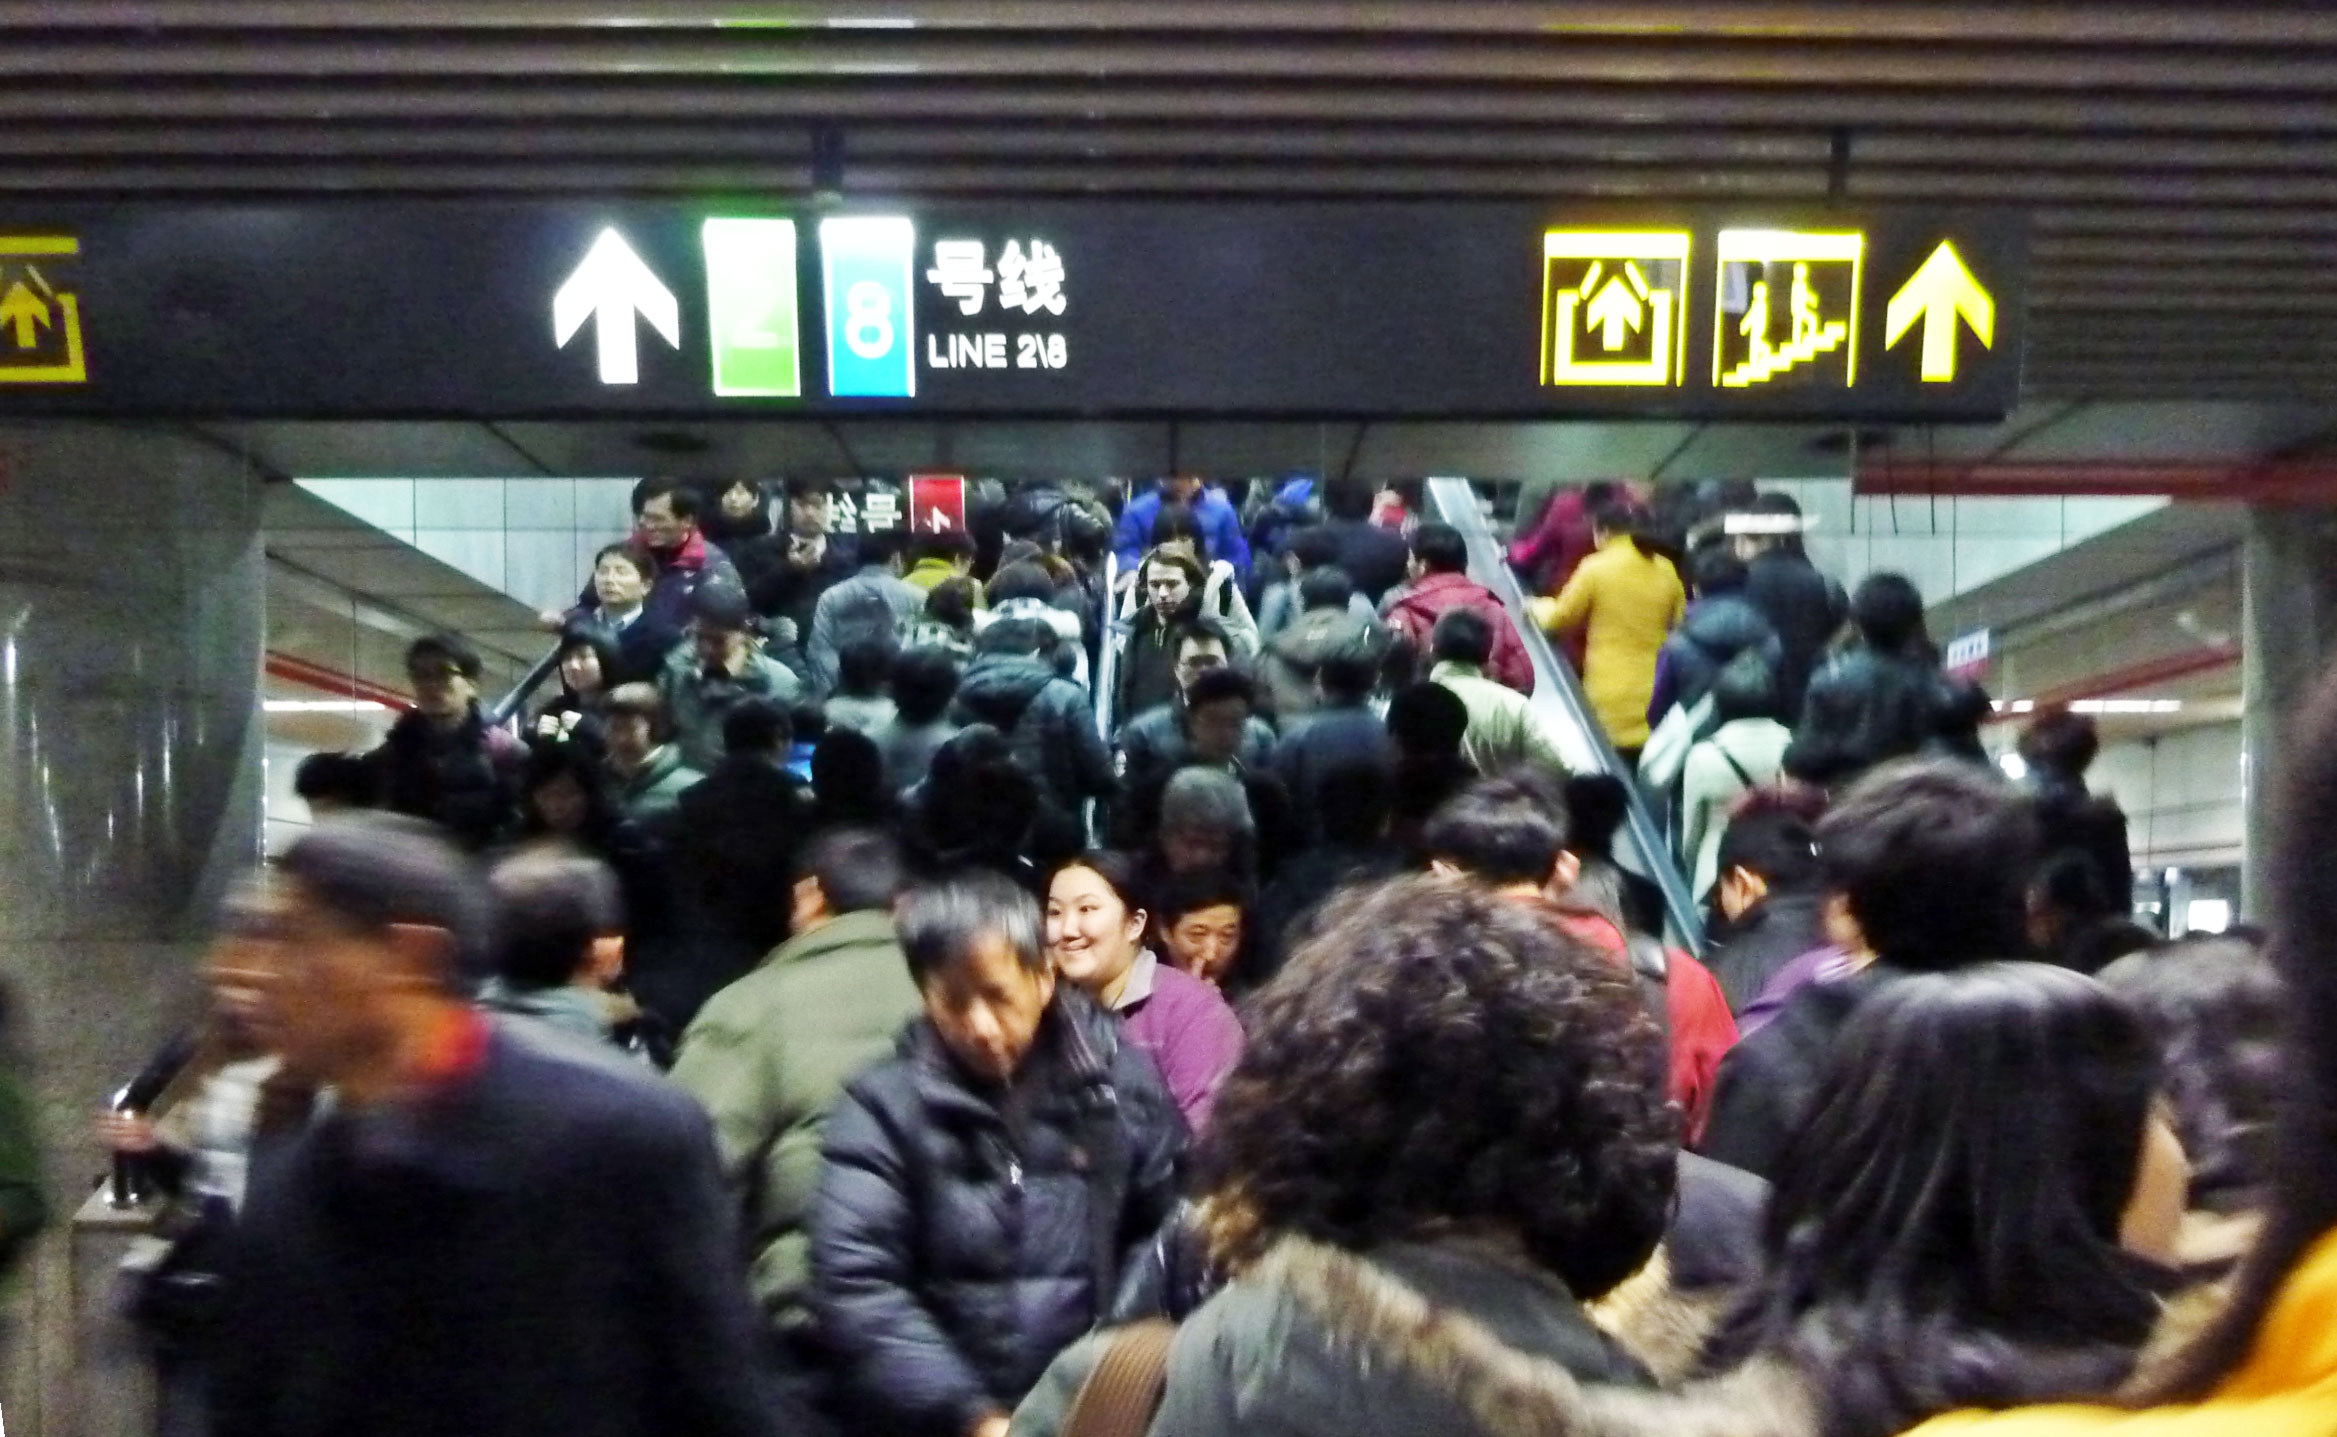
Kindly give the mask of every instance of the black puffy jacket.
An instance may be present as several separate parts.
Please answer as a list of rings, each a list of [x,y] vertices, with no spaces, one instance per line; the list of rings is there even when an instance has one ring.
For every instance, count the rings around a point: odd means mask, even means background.
[[[1927,658],[1857,647],[1835,657],[1811,680],[1792,742],[1784,754],[1783,769],[1794,778],[1821,785],[1838,785],[1889,759],[1912,755],[1924,749],[1940,732],[1947,694],[1941,673]]]
[[[1779,673],[1779,693],[1786,713],[1799,713],[1809,681],[1822,662],[1825,648],[1848,617],[1848,600],[1840,584],[1820,572],[1807,559],[1777,549],[1752,559],[1744,597],[1767,618],[1781,640],[1783,661]]]
[[[812,1219],[813,1306],[824,1347],[837,1359],[857,1430],[899,1437],[961,1437],[981,1416],[1012,1411],[1057,1354],[1108,1313],[1123,1278],[1132,1279],[1173,1208],[1186,1129],[1151,1059],[1121,1040],[1116,1018],[1063,985],[1011,1093],[969,1080],[923,1019],[906,1029],[896,1056],[862,1073],[826,1120],[823,1175]]]
[[[1647,714],[1651,726],[1658,724],[1673,705],[1694,705],[1708,693],[1722,668],[1744,651],[1761,653],[1773,674],[1783,676],[1783,649],[1777,632],[1760,610],[1742,596],[1731,593],[1702,598],[1688,607],[1681,626],[1667,637],[1659,653],[1656,687]],[[1794,711],[1780,710],[1788,718]]]
[[[951,715],[957,723],[986,722],[1008,737],[1015,762],[1059,812],[1075,814],[1082,799],[1109,795],[1114,786],[1112,758],[1096,727],[1086,690],[1064,677],[1046,659],[1022,654],[978,653],[961,682]]]

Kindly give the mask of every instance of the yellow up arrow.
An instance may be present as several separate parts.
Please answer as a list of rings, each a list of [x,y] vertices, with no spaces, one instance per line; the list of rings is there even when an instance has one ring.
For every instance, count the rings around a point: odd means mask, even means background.
[[[1922,382],[1952,382],[1956,375],[1958,315],[1968,323],[1983,347],[1992,347],[1995,315],[1992,297],[1980,286],[1949,241],[1943,241],[1887,306],[1885,348],[1895,347],[1919,318],[1924,322],[1920,375]]]

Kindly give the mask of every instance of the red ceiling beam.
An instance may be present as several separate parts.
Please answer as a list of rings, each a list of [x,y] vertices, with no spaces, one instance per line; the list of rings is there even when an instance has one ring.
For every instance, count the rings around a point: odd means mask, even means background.
[[[2086,495],[2159,496],[2188,501],[2288,505],[2337,505],[2337,467],[2283,467],[2143,461],[2086,461],[2082,462],[1890,463],[1864,465],[1856,472],[1855,489],[1863,494],[2010,496]]]
[[[396,710],[403,710],[410,705],[412,699],[399,691],[290,655],[271,650],[265,654],[265,670],[270,675],[338,697],[374,701]]]

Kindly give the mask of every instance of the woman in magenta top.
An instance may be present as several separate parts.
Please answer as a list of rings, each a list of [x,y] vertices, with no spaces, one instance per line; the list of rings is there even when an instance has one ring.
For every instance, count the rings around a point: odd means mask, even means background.
[[[1244,1034],[1232,1010],[1214,986],[1161,962],[1144,943],[1149,917],[1133,890],[1134,863],[1124,855],[1098,851],[1068,861],[1051,875],[1046,908],[1046,939],[1059,975],[1119,1015],[1129,1038],[1154,1059],[1189,1125],[1197,1135],[1205,1128],[1217,1089],[1241,1053]]]

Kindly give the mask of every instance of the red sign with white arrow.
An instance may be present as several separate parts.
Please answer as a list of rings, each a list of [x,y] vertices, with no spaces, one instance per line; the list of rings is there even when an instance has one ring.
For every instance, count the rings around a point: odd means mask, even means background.
[[[911,475],[908,480],[912,531],[919,533],[935,533],[966,530],[965,478],[957,475]]]

